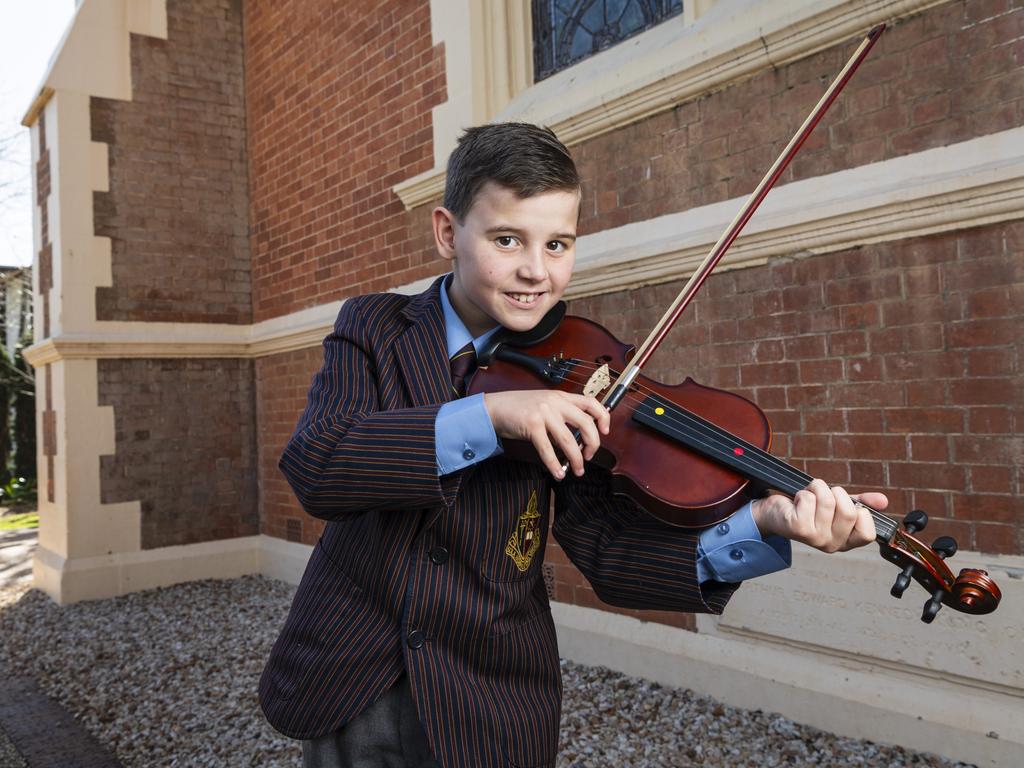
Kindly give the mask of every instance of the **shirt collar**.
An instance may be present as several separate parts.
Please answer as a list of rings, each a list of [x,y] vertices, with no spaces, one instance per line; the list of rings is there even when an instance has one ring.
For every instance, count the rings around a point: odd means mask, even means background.
[[[445,320],[447,352],[449,359],[453,356],[471,340],[477,353],[491,336],[501,328],[499,324],[474,339],[452,306],[448,296],[448,287],[451,282],[453,273],[449,273],[442,284],[440,292],[440,298]]]

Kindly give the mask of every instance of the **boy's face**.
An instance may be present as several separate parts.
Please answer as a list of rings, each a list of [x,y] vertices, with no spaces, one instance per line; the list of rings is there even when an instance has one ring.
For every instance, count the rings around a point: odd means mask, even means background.
[[[530,331],[562,296],[569,282],[574,265],[576,232],[580,201],[579,191],[549,191],[522,200],[510,189],[489,181],[482,187],[461,225],[443,206],[433,210],[435,242],[442,257],[452,261],[454,274],[449,296],[453,306],[474,337],[499,324],[513,331]]]

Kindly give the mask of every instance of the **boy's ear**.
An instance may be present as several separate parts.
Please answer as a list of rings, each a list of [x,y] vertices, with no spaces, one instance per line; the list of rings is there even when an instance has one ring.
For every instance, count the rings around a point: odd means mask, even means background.
[[[447,260],[453,260],[455,256],[455,245],[454,241],[455,231],[455,216],[443,206],[439,206],[432,211],[432,226],[436,247],[440,256]]]

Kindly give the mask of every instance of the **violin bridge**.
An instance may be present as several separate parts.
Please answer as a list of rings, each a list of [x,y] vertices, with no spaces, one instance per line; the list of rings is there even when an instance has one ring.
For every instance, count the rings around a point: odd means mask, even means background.
[[[591,376],[584,387],[583,394],[596,397],[610,386],[611,380],[608,364],[604,364],[595,371]]]

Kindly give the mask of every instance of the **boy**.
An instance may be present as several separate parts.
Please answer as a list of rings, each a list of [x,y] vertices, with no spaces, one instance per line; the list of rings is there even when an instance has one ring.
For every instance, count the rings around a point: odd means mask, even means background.
[[[314,551],[261,681],[260,701],[272,726],[302,740],[306,766],[479,768],[553,765],[557,748],[561,686],[556,639],[541,570],[552,492],[555,499],[552,533],[604,602],[630,607],[720,613],[740,580],[789,566],[789,537],[832,552],[873,541],[874,525],[842,489],[816,481],[792,502],[778,495],[758,500],[711,530],[695,532],[668,527],[610,491],[607,472],[588,462],[609,430],[610,416],[595,398],[547,390],[488,393],[459,399],[474,353],[498,327],[527,331],[560,299],[571,277],[580,198],[579,179],[569,153],[550,131],[521,123],[468,129],[449,160],[444,205],[432,212],[436,248],[454,269],[417,297],[381,293],[347,300],[325,345],[325,363],[313,382],[307,406],[279,464],[306,511],[329,522]],[[532,441],[544,466],[514,462],[500,455],[503,437]],[[865,503],[884,507],[881,494],[864,494]],[[572,474],[564,478],[557,451],[567,459]],[[582,448],[572,439],[573,426],[582,434]]]

